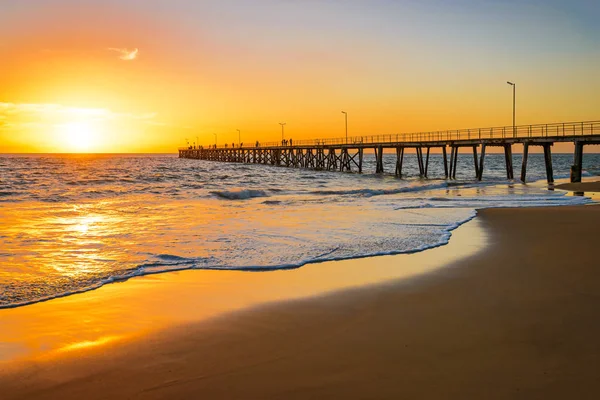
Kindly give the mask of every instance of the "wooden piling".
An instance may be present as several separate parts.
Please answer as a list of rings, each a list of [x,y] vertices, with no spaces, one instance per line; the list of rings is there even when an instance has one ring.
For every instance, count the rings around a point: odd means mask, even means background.
[[[362,147],[358,149],[359,159],[358,173],[362,173],[363,159],[363,153],[364,149]]]
[[[509,144],[505,144],[504,146],[505,160],[507,175],[507,179],[514,179],[514,176],[512,162],[512,146]]]
[[[481,151],[480,159],[479,161],[478,180],[481,181],[482,179],[484,167],[484,161],[486,148],[486,144],[482,144]]]
[[[548,183],[552,183],[554,182],[553,171],[552,163],[551,150],[552,143],[547,143],[543,145],[546,170],[547,180]]]
[[[341,170],[343,171],[345,170],[349,172],[351,171],[350,159],[348,151],[348,148],[344,147],[343,149],[342,147],[342,159],[341,166],[342,166]]]
[[[476,179],[479,175],[479,170],[478,172],[479,167],[478,163],[477,146],[478,145],[474,145],[473,148],[474,165],[475,173],[475,175]]]
[[[383,148],[381,145],[375,148],[376,160],[376,173],[382,173],[384,172],[383,161]]]
[[[402,169],[404,152],[404,148],[402,147],[397,147],[396,150],[397,155],[396,166],[395,175],[400,178],[402,178]]]
[[[420,147],[415,147],[416,154],[419,171],[419,176],[422,178],[424,175],[424,168],[423,163],[422,148]]]
[[[527,169],[528,155],[529,143],[524,143],[523,146],[523,156],[522,163],[521,176],[521,180],[524,184],[526,181],[526,175]]]
[[[449,170],[449,174],[448,178],[451,179],[452,179],[452,175],[454,166],[454,147],[452,146],[450,146],[450,153],[451,151],[450,157]]]
[[[445,144],[442,148],[443,158],[444,168],[445,178],[447,179],[449,176],[447,160],[447,150]]]
[[[582,174],[583,152],[583,146],[584,146],[582,142],[576,141],[575,143],[575,147],[574,160],[570,178],[570,181],[574,183],[581,182]]]
[[[457,160],[458,160],[459,147],[458,146],[454,146],[454,163],[452,169],[452,178],[455,179],[456,179]]]
[[[428,176],[428,169],[430,154],[430,147],[427,147],[426,158],[425,164],[424,177],[427,178]]]

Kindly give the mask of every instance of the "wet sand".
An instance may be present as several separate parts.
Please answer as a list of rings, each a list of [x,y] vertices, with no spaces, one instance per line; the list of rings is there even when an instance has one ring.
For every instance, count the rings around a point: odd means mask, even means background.
[[[84,345],[60,355],[44,356],[5,366],[0,378],[1,399],[191,398],[222,399],[390,398],[449,399],[481,398],[490,399],[600,399],[600,263],[596,249],[600,232],[600,206],[528,209],[498,209],[481,211],[477,222],[489,236],[489,247],[438,271],[403,280],[395,280],[301,300],[282,301],[226,314],[197,323],[190,323],[111,344]],[[361,262],[375,267],[383,258],[372,258]],[[443,265],[447,259],[439,257],[438,264]],[[52,307],[51,301],[38,307]]]
[[[573,183],[568,183],[557,185],[556,184],[556,188],[576,192],[600,192],[600,181],[591,181],[587,182]]]

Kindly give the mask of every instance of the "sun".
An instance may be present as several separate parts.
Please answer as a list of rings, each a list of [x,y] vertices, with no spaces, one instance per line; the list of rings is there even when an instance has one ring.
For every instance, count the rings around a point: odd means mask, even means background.
[[[77,152],[84,152],[89,151],[94,148],[97,140],[97,131],[95,127],[88,122],[82,121],[78,121],[76,122],[71,122],[60,125],[59,129],[64,143],[70,150]]]

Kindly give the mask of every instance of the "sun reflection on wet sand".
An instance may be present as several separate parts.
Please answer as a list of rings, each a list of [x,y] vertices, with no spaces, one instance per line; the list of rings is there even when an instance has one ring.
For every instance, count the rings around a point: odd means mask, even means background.
[[[115,341],[121,338],[120,336],[104,336],[94,340],[86,340],[70,344],[60,348],[56,351],[61,352],[67,352],[102,346]]]
[[[299,269],[256,273],[237,271],[188,271],[140,277],[121,284],[107,285],[97,290],[18,308],[0,310],[0,343],[6,343],[0,350],[0,362],[18,359],[25,359],[96,350],[172,326],[212,318],[228,312],[271,302],[320,295],[343,289],[414,277],[437,269],[482,250],[486,242],[486,236],[476,219],[455,231],[449,245],[419,253],[311,264]]]

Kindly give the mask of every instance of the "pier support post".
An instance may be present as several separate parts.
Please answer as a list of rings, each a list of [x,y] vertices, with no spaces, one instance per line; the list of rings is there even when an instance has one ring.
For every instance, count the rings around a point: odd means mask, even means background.
[[[359,148],[358,150],[359,156],[359,161],[358,172],[361,173],[362,173],[363,159],[363,148]]]
[[[424,177],[427,178],[428,176],[428,169],[430,154],[430,147],[427,147],[426,158],[425,162]]]
[[[512,145],[510,144],[504,144],[505,159],[507,174],[507,179],[514,179],[514,175],[512,161]]]
[[[445,178],[447,179],[449,176],[448,170],[447,155],[447,150],[445,144],[442,148],[443,158],[444,168]]]
[[[474,145],[473,148],[474,165],[475,171],[475,177],[477,178],[479,175],[479,170],[478,172],[479,167],[478,163],[477,146],[478,145]]]
[[[523,146],[523,156],[522,163],[521,176],[521,180],[524,184],[526,181],[526,175],[527,169],[528,155],[529,143],[524,143]]]
[[[344,147],[341,151],[342,151],[341,157],[342,155],[341,166],[341,171],[351,171],[350,160],[348,150],[349,149]]]
[[[324,168],[325,159],[324,158],[324,149],[322,148],[317,148],[316,151],[316,165],[315,169],[318,170],[323,170]]]
[[[396,150],[397,155],[396,166],[395,175],[400,178],[402,178],[402,169],[404,153],[404,148],[402,147],[397,147]]]
[[[329,170],[335,170],[336,161],[335,156],[336,158],[335,150],[334,148],[330,148],[328,152],[327,160],[327,164],[326,169]]]
[[[552,183],[554,182],[553,173],[551,150],[552,143],[543,144],[545,163],[546,169],[547,181],[548,183]]]
[[[456,179],[457,160],[458,159],[459,147],[457,146],[453,147],[454,155],[453,163],[451,171],[452,179]]]
[[[422,147],[415,147],[419,171],[419,175],[422,179],[424,175],[423,157],[422,154]]]
[[[581,182],[582,174],[583,150],[583,143],[579,142],[575,142],[575,146],[574,161],[571,173],[570,180],[572,183]]]
[[[452,174],[454,163],[454,148],[452,145],[450,148],[451,155],[450,153],[449,173],[449,176],[448,174],[449,179],[452,179]]]
[[[375,148],[376,158],[376,173],[382,173],[384,172],[383,163],[383,146],[379,146]]]
[[[478,180],[481,181],[482,179],[484,167],[484,160],[485,156],[486,146],[485,144],[482,144],[480,160],[479,161]]]

